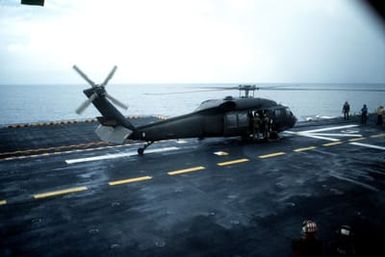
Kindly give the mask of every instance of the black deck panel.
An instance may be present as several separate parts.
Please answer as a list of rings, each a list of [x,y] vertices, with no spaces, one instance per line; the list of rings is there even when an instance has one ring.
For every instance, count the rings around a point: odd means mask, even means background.
[[[0,206],[0,256],[291,256],[290,240],[300,235],[301,224],[304,219],[313,218],[319,226],[319,236],[325,243],[334,238],[337,226],[348,223],[355,230],[358,250],[366,256],[383,256],[385,225],[385,151],[352,145],[343,137],[343,144],[327,147],[322,145],[328,141],[292,135],[283,135],[280,140],[266,143],[245,143],[236,138],[158,142],[147,150],[175,147],[174,150],[146,154],[142,157],[135,155],[136,145],[87,151],[0,161],[0,200],[7,200],[7,204]],[[371,124],[354,128],[366,138],[358,142],[385,147],[385,137],[370,137],[385,133],[384,129]],[[42,199],[32,199],[33,194],[87,185],[87,191]],[[301,126],[294,130],[307,130],[333,126],[341,126],[353,123],[339,120],[329,120]],[[108,155],[129,154],[125,157],[68,164],[66,160]],[[152,176],[151,180],[109,187],[108,182],[142,176]],[[205,170],[170,177],[166,172],[203,165]],[[248,162],[219,167],[218,162],[249,158]],[[257,156],[277,152],[286,152],[283,156],[261,159]],[[297,153],[292,150],[315,145],[314,150]],[[215,151],[227,151],[229,156],[214,156]]]

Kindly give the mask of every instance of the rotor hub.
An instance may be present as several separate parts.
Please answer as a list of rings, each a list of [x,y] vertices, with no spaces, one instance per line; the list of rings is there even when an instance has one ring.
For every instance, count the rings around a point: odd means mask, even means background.
[[[104,96],[106,95],[106,91],[104,86],[98,85],[97,87],[93,88],[95,93],[96,93],[100,96]]]

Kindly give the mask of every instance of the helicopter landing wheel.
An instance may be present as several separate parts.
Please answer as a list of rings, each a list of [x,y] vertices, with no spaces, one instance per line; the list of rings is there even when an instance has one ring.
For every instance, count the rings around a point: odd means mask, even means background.
[[[154,141],[150,141],[146,143],[143,148],[139,148],[137,151],[139,156],[140,155],[142,156],[144,154],[144,150],[152,144],[154,143]]]

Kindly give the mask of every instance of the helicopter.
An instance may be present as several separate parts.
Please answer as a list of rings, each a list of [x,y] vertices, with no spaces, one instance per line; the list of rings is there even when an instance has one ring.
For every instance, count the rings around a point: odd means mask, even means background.
[[[294,126],[297,120],[289,108],[269,99],[254,97],[254,91],[261,89],[253,85],[240,85],[236,88],[240,93],[239,97],[228,96],[223,99],[214,99],[203,101],[196,110],[190,113],[136,127],[115,108],[114,104],[124,109],[129,108],[115,98],[108,94],[105,88],[107,84],[113,76],[117,69],[115,65],[102,84],[96,84],[84,73],[74,64],[73,69],[92,86],[82,92],[89,98],[76,109],[76,113],[80,114],[92,103],[101,114],[97,119],[100,124],[95,131],[97,135],[101,140],[113,143],[119,144],[123,143],[126,139],[144,141],[145,145],[137,150],[138,155],[143,155],[146,148],[157,141],[171,139],[194,138],[201,139],[211,137],[235,137],[239,136],[246,140],[251,137],[253,122],[253,117],[260,116],[268,119],[271,134],[275,135]]]

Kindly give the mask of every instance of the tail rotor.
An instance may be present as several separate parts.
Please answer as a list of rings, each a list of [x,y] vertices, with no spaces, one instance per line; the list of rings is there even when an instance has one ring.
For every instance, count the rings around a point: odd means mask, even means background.
[[[128,109],[128,106],[123,103],[117,99],[111,96],[110,94],[106,93],[105,92],[105,96],[110,100],[111,100],[111,102],[125,110]]]
[[[115,65],[106,78],[103,83],[99,84],[94,83],[91,79],[75,65],[74,64],[73,68],[80,76],[90,84],[92,88],[84,90],[90,92],[88,95],[87,93],[88,99],[81,104],[76,110],[76,113],[79,114],[83,113],[85,110],[93,101],[99,97],[103,96],[107,98],[114,104],[124,109],[128,109],[128,106],[124,104],[120,101],[110,95],[106,92],[105,87],[109,81],[110,81],[117,69],[117,65],[116,67]]]
[[[117,65],[116,67],[115,65],[108,75],[105,80],[101,85],[101,86],[105,86],[113,76],[117,69]]]
[[[86,74],[81,71],[75,64],[73,67],[73,68],[76,72],[77,71],[78,74],[90,84],[93,88],[97,87],[97,86],[93,81],[88,78]]]
[[[93,102],[93,100],[97,98],[97,93],[94,93],[76,109],[76,113],[80,115],[80,114],[84,112],[87,107]]]

